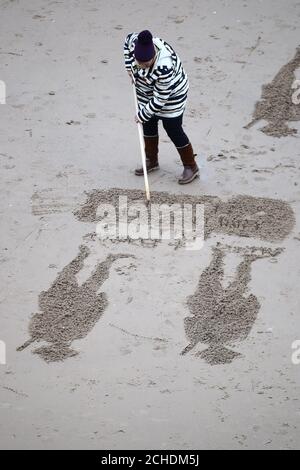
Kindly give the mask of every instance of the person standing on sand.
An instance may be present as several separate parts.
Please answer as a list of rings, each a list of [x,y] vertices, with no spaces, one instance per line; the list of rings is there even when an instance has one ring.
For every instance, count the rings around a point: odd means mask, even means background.
[[[192,146],[182,127],[183,115],[185,109],[189,84],[187,75],[177,54],[167,42],[157,37],[153,38],[151,31],[144,30],[139,33],[129,33],[125,39],[124,48],[125,68],[135,83],[139,108],[139,111],[134,120],[143,124],[143,129],[146,157],[147,173],[159,169],[158,156],[159,148],[158,121],[162,120],[163,127],[176,148],[181,158],[184,168],[182,175],[178,181],[179,184],[187,184],[194,180],[199,174],[199,169],[195,161],[195,155]],[[143,167],[134,171],[137,176],[143,176]]]

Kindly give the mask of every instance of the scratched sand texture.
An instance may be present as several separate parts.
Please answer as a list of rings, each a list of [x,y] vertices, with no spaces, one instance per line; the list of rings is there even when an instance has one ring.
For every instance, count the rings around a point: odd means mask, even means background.
[[[300,267],[300,126],[298,105],[289,106],[291,79],[300,79],[298,61],[300,6],[297,0],[136,1],[72,0],[65,2],[46,0],[0,0],[0,78],[7,86],[6,104],[0,104],[0,339],[7,345],[7,364],[0,364],[0,448],[5,449],[300,449],[300,365],[292,364],[292,342],[300,340],[299,293]],[[179,157],[161,126],[160,171],[149,176],[152,191],[168,193],[169,197],[198,198],[208,206],[209,223],[203,250],[194,252],[170,244],[100,243],[93,235],[96,227],[90,195],[116,187],[130,195],[143,190],[143,180],[133,174],[140,160],[132,88],[123,65],[123,41],[129,32],[147,29],[170,42],[180,55],[190,80],[189,98],[183,125],[197,153],[202,178],[183,188],[176,184],[181,168]],[[275,94],[275,109],[268,107]]]

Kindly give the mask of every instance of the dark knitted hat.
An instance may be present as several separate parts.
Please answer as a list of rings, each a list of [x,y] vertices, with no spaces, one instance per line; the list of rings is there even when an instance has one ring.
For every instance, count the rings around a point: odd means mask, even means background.
[[[142,62],[147,62],[152,59],[155,55],[155,50],[154,45],[152,39],[153,38],[151,32],[147,30],[144,30],[139,33],[135,46],[134,54],[137,61]]]

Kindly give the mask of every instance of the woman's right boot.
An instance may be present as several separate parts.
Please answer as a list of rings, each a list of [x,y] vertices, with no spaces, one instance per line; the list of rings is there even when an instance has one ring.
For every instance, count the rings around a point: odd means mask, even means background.
[[[144,136],[144,137],[146,160],[147,173],[149,173],[158,169],[159,169],[158,158],[158,149],[159,137],[158,135],[156,136]],[[144,172],[143,171],[143,167],[139,168],[135,170],[135,175],[139,176],[143,176]]]

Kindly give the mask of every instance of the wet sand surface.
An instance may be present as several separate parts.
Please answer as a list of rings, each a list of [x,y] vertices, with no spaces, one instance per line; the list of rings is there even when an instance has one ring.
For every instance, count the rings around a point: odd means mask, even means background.
[[[300,79],[299,48],[299,5],[297,1],[214,2],[203,1],[148,3],[117,1],[116,9],[104,2],[30,0],[25,2],[0,1],[1,20],[0,43],[1,79],[7,84],[6,104],[0,105],[0,193],[1,235],[0,270],[0,340],[7,344],[7,365],[0,364],[0,447],[7,449],[122,449],[298,449],[300,445],[300,366],[292,363],[293,341],[300,340],[299,297],[300,236],[299,215],[300,138],[299,107],[291,101],[294,80]],[[144,201],[143,179],[135,177],[134,168],[141,162],[131,86],[123,65],[123,39],[130,32],[147,28],[171,43],[180,55],[190,80],[189,98],[183,125],[197,153],[202,178],[185,187],[178,186],[176,180],[181,171],[180,157],[160,126],[160,171],[149,175],[153,203],[203,205],[205,209],[204,244],[200,251],[188,251],[182,243],[100,240],[96,234],[98,205],[110,203],[117,206],[119,196],[127,196],[129,203]],[[153,17],[153,8],[160,8],[160,14]]]

